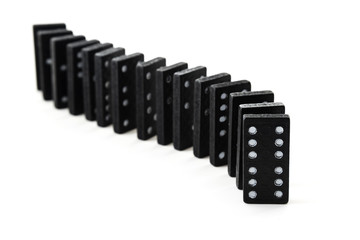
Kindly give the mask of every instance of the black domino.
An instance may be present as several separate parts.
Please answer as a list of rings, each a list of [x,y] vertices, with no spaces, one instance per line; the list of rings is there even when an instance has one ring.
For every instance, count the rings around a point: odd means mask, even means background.
[[[194,123],[193,146],[193,152],[195,157],[201,158],[205,157],[209,155],[209,149],[210,133],[209,135],[210,127],[210,121],[209,117],[210,113],[210,86],[214,84],[222,83],[231,81],[231,76],[226,73],[221,73],[216,75],[215,75],[198,79],[195,81],[194,96]]]
[[[44,100],[53,100],[52,87],[52,66],[53,64],[51,56],[51,39],[55,37],[68,35],[72,35],[72,32],[68,30],[63,30],[59,30],[39,31],[37,34],[38,39],[39,65],[38,70],[39,68],[40,73],[39,73],[41,89],[42,91]]]
[[[242,139],[242,128],[243,124],[242,119],[243,119],[243,115],[248,114],[285,114],[285,106],[281,103],[257,103],[253,104],[242,104],[237,108],[239,108],[238,113],[238,128],[237,132],[238,136],[237,135],[236,164],[236,184],[239,189],[243,189],[243,163],[242,148],[243,144]]]
[[[83,79],[84,101],[84,108],[85,116],[87,120],[92,121],[96,120],[96,115],[95,80],[95,63],[94,58],[95,54],[102,51],[113,47],[113,45],[109,43],[104,43],[102,44],[98,44],[87,47],[82,49],[83,63]]]
[[[95,54],[94,60],[95,62],[95,90],[96,112],[96,119],[98,126],[103,127],[109,126],[112,123],[111,112],[111,60],[114,58],[125,54],[125,48],[112,48],[104,50]]]
[[[68,106],[67,77],[67,53],[66,48],[68,44],[74,42],[78,41],[85,40],[85,36],[62,36],[60,37],[56,37],[51,39],[51,48],[52,70],[52,91],[54,103],[55,107],[59,109],[65,108]]]
[[[38,39],[38,32],[41,31],[49,30],[62,29],[66,29],[66,25],[63,23],[56,23],[54,24],[41,24],[33,25],[33,34],[35,55],[36,73],[36,79],[37,89],[40,90],[41,90],[40,71],[40,53],[39,55],[40,49],[40,45]]]
[[[289,150],[290,128],[290,119],[288,115],[282,114],[245,114],[243,117],[243,156],[244,160],[243,165],[244,173],[243,180],[244,184],[243,197],[244,202],[248,203],[267,204],[287,204],[289,197]]]
[[[199,66],[194,68],[190,69],[183,70],[174,74],[173,85],[173,140],[174,148],[178,150],[183,150],[192,146],[193,144],[193,130],[194,112],[193,114],[194,106],[194,84],[195,80],[202,77],[206,77],[206,68],[202,66]]]
[[[222,166],[227,164],[227,154],[228,148],[227,137],[230,132],[228,132],[229,114],[229,94],[233,92],[243,92],[251,90],[251,83],[246,80],[239,80],[241,81],[228,82],[216,84],[210,86],[210,130],[209,128],[210,140],[209,145],[210,163],[214,166]]]
[[[181,71],[188,68],[187,63],[182,62],[169,66],[159,68],[156,73],[156,105],[157,119],[156,126],[157,138],[158,144],[162,145],[166,145],[172,142],[172,135],[173,125],[172,121],[173,113],[173,105],[172,101],[173,95],[173,76],[175,72]]]
[[[236,143],[237,145],[238,115],[239,105],[244,104],[252,103],[273,102],[274,100],[274,93],[271,91],[256,91],[252,92],[248,92],[244,93],[239,92],[230,94],[229,109],[229,116],[228,133],[229,131],[228,140],[228,149],[227,153],[228,153],[227,159],[228,163],[228,174],[232,177],[236,177],[236,154],[237,148]]]
[[[156,110],[156,71],[157,69],[166,65],[166,59],[159,57],[152,60],[146,62],[138,63],[136,70],[136,105],[137,103],[136,111],[136,115],[137,133],[138,139],[142,140],[146,140],[156,135],[156,117],[157,119]]]
[[[135,84],[136,78],[136,67],[138,63],[144,61],[144,55],[140,53],[136,53],[127,56],[123,55],[112,59],[111,74],[111,104],[112,108],[111,112],[113,123],[113,128],[116,133],[123,133],[135,128],[136,126],[136,94],[135,90],[136,88]]]
[[[68,84],[67,82],[68,98],[68,105],[70,113],[74,115],[78,115],[84,113],[83,80],[83,58],[82,49],[88,46],[94,45],[100,42],[96,40],[91,40],[87,41],[82,41],[71,43],[67,45],[67,69],[68,77],[67,75]]]

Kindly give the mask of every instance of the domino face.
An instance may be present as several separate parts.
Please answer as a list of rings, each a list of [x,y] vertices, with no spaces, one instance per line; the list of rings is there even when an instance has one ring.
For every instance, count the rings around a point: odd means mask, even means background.
[[[136,68],[136,105],[137,103],[136,111],[136,115],[137,133],[138,139],[142,140],[146,140],[156,135],[156,121],[157,117],[156,112],[156,71],[157,69],[166,65],[166,59],[160,57],[149,61],[138,64]]]
[[[103,127],[109,126],[112,123],[111,110],[111,60],[114,58],[125,54],[125,48],[111,48],[105,50],[101,52],[96,53],[94,58],[95,64],[95,88],[96,110],[96,118],[98,126]]]
[[[87,47],[82,49],[83,63],[83,78],[84,100],[84,108],[85,116],[87,120],[92,121],[96,120],[96,106],[95,87],[95,83],[96,79],[95,74],[95,63],[94,58],[96,53],[101,52],[105,50],[113,47],[113,45],[109,43],[105,43],[103,44],[98,44]]]
[[[240,81],[229,82],[217,84],[210,86],[210,148],[210,163],[214,166],[221,166],[227,164],[227,153],[228,147],[227,136],[232,132],[227,132],[228,128],[229,118],[229,97],[230,93],[234,92],[251,91],[251,83],[245,79]]]
[[[49,30],[62,29],[66,29],[66,25],[63,23],[56,23],[54,24],[43,24],[33,25],[33,32],[35,56],[36,72],[36,79],[37,89],[40,90],[41,90],[40,71],[40,57],[39,53],[40,51],[40,45],[38,39],[38,32],[41,31]]]
[[[273,92],[269,91],[256,91],[252,92],[243,93],[239,92],[230,94],[229,111],[229,116],[228,133],[229,131],[228,140],[228,154],[227,159],[229,176],[236,177],[236,154],[237,148],[236,143],[237,145],[238,115],[239,105],[244,104],[252,103],[273,102],[274,100],[274,96]]]
[[[54,103],[55,107],[59,109],[66,108],[68,105],[68,95],[67,82],[68,84],[67,75],[67,54],[66,50],[67,44],[78,41],[85,40],[85,36],[63,36],[61,37],[56,37],[51,39],[51,46],[52,68],[52,90]]]
[[[230,82],[231,78],[230,74],[224,73],[219,74],[215,75],[198,79],[195,81],[194,94],[194,125],[193,144],[193,148],[194,156],[201,158],[205,157],[209,155],[209,144],[210,138],[209,134],[210,128],[210,122],[209,118],[210,112],[210,86],[214,84],[222,83],[226,82]]]
[[[38,51],[39,59],[39,65],[38,70],[39,68],[41,90],[42,90],[44,100],[52,100],[53,95],[52,92],[52,68],[53,62],[52,64],[51,49],[51,39],[55,37],[68,35],[72,35],[72,32],[67,30],[50,30],[48,31],[39,31],[37,35],[39,47]]]
[[[112,59],[111,74],[111,99],[113,127],[116,133],[123,133],[135,128],[136,126],[136,94],[135,90],[136,72],[136,67],[138,63],[144,61],[144,55],[140,53],[137,53],[126,56],[124,55]]]
[[[202,77],[206,77],[206,68],[202,66],[199,66],[194,68],[181,71],[174,74],[173,86],[173,140],[174,148],[178,150],[183,150],[192,146],[193,144],[193,140],[194,104],[194,84],[195,80]]]
[[[173,76],[175,72],[181,71],[188,68],[187,63],[181,62],[176,64],[169,66],[159,68],[156,72],[156,101],[157,119],[156,124],[157,138],[158,144],[162,145],[166,145],[172,142],[172,133],[173,125],[172,121],[173,113]]]
[[[237,135],[238,133],[237,140],[236,171],[236,184],[239,189],[243,189],[243,153],[242,154],[243,148],[242,131],[243,123],[242,119],[245,114],[285,114],[285,106],[281,103],[260,103],[256,104],[243,104],[239,106],[238,115],[238,126]]]
[[[78,115],[84,113],[84,108],[83,85],[83,62],[82,49],[88,46],[100,43],[96,40],[92,40],[88,41],[87,40],[71,43],[67,45],[67,70],[68,77],[67,75],[68,84],[67,82],[68,90],[68,104],[69,110],[72,115]]]
[[[243,117],[244,128],[243,126],[243,141],[244,175],[243,179],[244,185],[243,198],[245,203],[270,204],[287,204],[289,197],[289,149],[290,121],[289,116],[284,114],[245,114]]]

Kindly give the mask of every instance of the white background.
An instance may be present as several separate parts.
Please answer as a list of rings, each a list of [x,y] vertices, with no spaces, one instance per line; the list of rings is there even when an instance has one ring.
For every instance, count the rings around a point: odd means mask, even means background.
[[[359,239],[360,194],[359,189],[359,132],[360,28],[360,2],[355,0],[249,1],[125,1],[23,1],[2,1],[0,9],[1,38],[0,123],[0,239],[45,239],[269,239]],[[171,145],[165,147],[157,144],[155,137],[147,141],[137,140],[135,131],[122,135],[114,134],[112,127],[100,128],[93,122],[86,121],[84,116],[72,117],[67,110],[55,110],[52,102],[44,102],[40,93],[36,90],[32,32],[32,24],[64,22],[74,33],[126,48],[127,53],[142,52],[147,60],[158,56],[166,57],[168,65],[184,60],[191,67],[202,65],[208,67],[208,75],[224,72],[230,73],[233,80],[247,79],[252,82],[253,90],[273,90],[276,100],[285,103],[287,112],[291,117],[291,164],[290,203],[286,205],[246,205],[242,199],[242,192],[237,190],[234,179],[228,177],[226,167],[211,167],[208,158],[198,159],[193,156],[191,148],[181,152],[174,150]]]

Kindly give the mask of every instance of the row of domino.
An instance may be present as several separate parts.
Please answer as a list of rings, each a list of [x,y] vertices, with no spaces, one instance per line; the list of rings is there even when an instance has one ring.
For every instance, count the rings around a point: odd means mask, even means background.
[[[182,62],[167,66],[165,58],[157,58],[144,62],[144,55],[140,53],[125,55],[125,49],[95,40],[88,40],[83,36],[74,36],[72,31],[67,30],[65,24],[58,24],[42,24],[33,26],[37,82],[37,87],[42,93],[45,100],[53,100],[56,108],[69,108],[70,113],[74,115],[85,114],[86,120],[95,121],[102,127],[113,125],[114,131],[120,134],[136,128],[138,139],[146,140],[156,135],[159,144],[164,145],[173,143],[175,149],[182,150],[192,147],[196,157],[201,158],[209,156],[212,166],[228,165],[228,172],[231,177],[236,177],[237,189],[243,189],[245,203],[262,203],[283,204],[288,202],[289,188],[289,153],[290,123],[289,116],[285,114],[285,107],[282,103],[274,102],[274,94],[270,91],[251,91],[251,84],[248,80],[231,81],[231,75],[224,73],[206,77],[206,68],[201,66],[188,69],[187,63]]]

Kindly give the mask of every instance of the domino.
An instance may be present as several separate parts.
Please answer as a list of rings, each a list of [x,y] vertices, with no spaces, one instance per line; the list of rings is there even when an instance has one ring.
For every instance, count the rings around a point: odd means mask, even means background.
[[[238,112],[239,108],[238,108],[240,104],[256,103],[269,102],[274,102],[274,96],[273,92],[269,91],[255,91],[253,92],[241,93],[239,92],[230,94],[229,109],[229,116],[228,133],[229,131],[228,140],[228,152],[227,150],[228,156],[227,160],[228,166],[228,173],[230,177],[236,177],[236,161],[237,141],[238,119]]]
[[[111,112],[111,60],[114,58],[125,54],[125,48],[110,48],[102,51],[95,54],[94,58],[95,70],[95,87],[96,117],[97,125],[101,127],[105,127],[110,125],[112,123]]]
[[[152,60],[145,62],[139,62],[136,68],[136,105],[137,103],[136,111],[137,137],[141,140],[146,140],[156,135],[156,122],[157,118],[156,111],[156,79],[156,71],[157,69],[166,65],[166,59],[159,57]]]
[[[285,114],[285,106],[281,103],[257,103],[255,104],[242,104],[237,108],[239,108],[238,113],[238,128],[237,132],[238,136],[237,135],[236,164],[236,182],[238,189],[243,189],[243,163],[242,150],[243,146],[242,137],[242,132],[243,122],[242,124],[243,115],[248,114]]]
[[[68,106],[67,85],[67,55],[66,48],[68,44],[74,42],[78,41],[85,40],[85,36],[62,36],[56,37],[51,39],[51,48],[52,70],[52,91],[54,103],[55,107],[59,109],[65,108]]]
[[[290,129],[290,119],[288,115],[284,114],[245,114],[243,117],[243,167],[244,171],[243,180],[244,184],[243,199],[245,203],[255,204],[284,204],[288,203],[289,197],[289,151]]]
[[[173,125],[172,121],[173,107],[172,101],[173,93],[173,76],[175,72],[181,71],[188,68],[187,63],[181,62],[176,64],[169,66],[159,68],[156,72],[156,101],[157,119],[156,124],[157,140],[158,144],[162,145],[166,145],[172,142],[172,131]]]
[[[210,163],[214,166],[222,166],[227,164],[227,151],[228,147],[227,136],[232,132],[227,132],[228,127],[229,109],[229,94],[233,92],[245,92],[251,90],[251,83],[245,79],[240,81],[228,82],[216,84],[210,86],[210,127],[209,131],[210,141],[210,149],[209,153],[210,159]]]
[[[209,155],[209,144],[210,138],[209,134],[210,128],[210,121],[209,117],[210,111],[210,86],[214,84],[222,83],[231,81],[231,76],[226,73],[221,73],[216,75],[215,75],[198,79],[195,81],[194,92],[194,123],[193,146],[193,152],[195,157],[201,158],[205,157]]]
[[[84,110],[83,77],[83,62],[82,49],[88,46],[94,45],[100,42],[96,40],[92,40],[88,41],[87,40],[71,43],[67,45],[67,66],[68,72],[67,70],[68,77],[67,75],[68,84],[67,82],[68,90],[68,105],[70,114],[75,115],[83,114]]]
[[[183,70],[174,74],[173,85],[173,142],[175,150],[183,150],[192,146],[193,144],[193,133],[194,111],[193,113],[194,105],[194,84],[195,80],[202,77],[206,77],[206,68],[202,66],[200,66],[190,69]]]
[[[52,91],[52,67],[51,48],[51,44],[50,40],[55,37],[61,36],[72,35],[72,31],[59,29],[60,30],[39,31],[37,34],[38,49],[39,61],[39,66],[40,88],[41,88],[44,100],[52,100],[53,96]]]
[[[63,23],[57,23],[53,24],[41,24],[33,25],[33,34],[35,55],[36,73],[36,81],[37,89],[40,90],[41,90],[40,71],[40,57],[39,55],[40,47],[38,39],[38,32],[41,31],[49,30],[62,29],[66,29],[66,25]]]
[[[87,120],[92,121],[96,120],[96,111],[95,88],[95,64],[94,58],[96,53],[100,52],[113,47],[113,45],[109,43],[104,43],[102,44],[98,44],[87,47],[82,49],[83,65],[83,79],[84,101],[84,108],[85,116]]]
[[[136,126],[136,94],[135,90],[136,72],[136,67],[138,63],[144,61],[144,55],[140,53],[137,53],[126,56],[125,55],[113,58],[111,62],[111,103],[112,109],[111,113],[113,122],[114,133],[123,133],[135,128]]]

